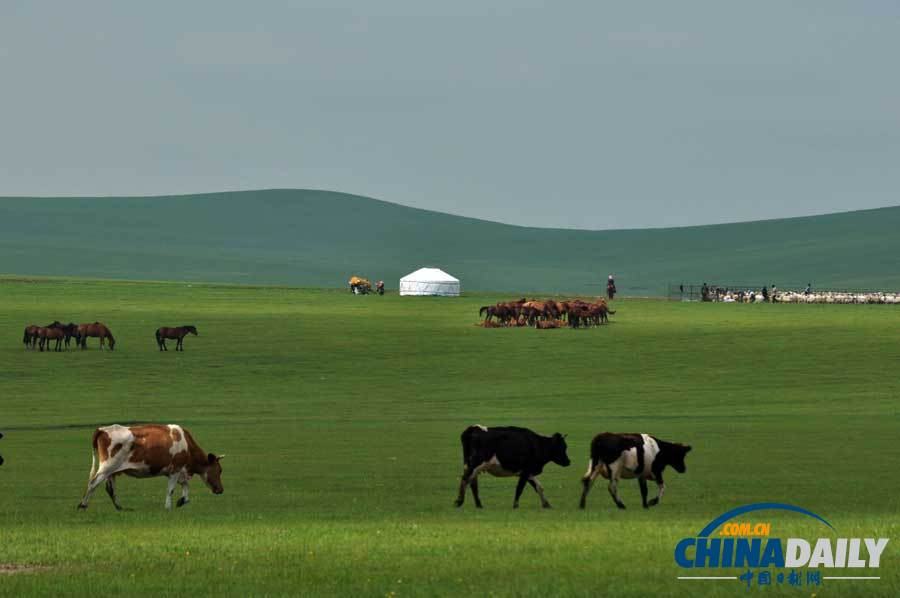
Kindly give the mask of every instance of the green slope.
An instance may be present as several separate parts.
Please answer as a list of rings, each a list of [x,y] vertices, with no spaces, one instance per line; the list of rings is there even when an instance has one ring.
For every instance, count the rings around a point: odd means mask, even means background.
[[[670,229],[599,231],[525,228],[448,215],[335,192],[300,190],[272,190],[161,197],[62,198],[0,198],[0,273],[7,274],[260,283],[339,287],[352,273],[385,280],[389,288],[397,286],[399,277],[423,265],[441,267],[461,279],[465,290],[599,292],[607,273],[615,273],[622,293],[660,296],[669,282],[705,280],[763,285],[813,282],[817,287],[900,288],[900,274],[895,257],[900,251],[900,207],[801,218]]]

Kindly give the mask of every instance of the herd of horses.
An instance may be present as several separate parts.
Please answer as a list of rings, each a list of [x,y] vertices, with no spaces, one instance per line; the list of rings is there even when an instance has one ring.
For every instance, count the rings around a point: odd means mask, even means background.
[[[101,323],[97,322],[82,324],[69,323],[64,325],[58,321],[54,322],[46,326],[29,325],[24,328],[23,342],[26,348],[34,349],[38,347],[40,351],[62,351],[62,347],[69,348],[71,340],[75,339],[75,346],[83,349],[87,348],[87,338],[99,338],[100,348],[107,342],[110,350],[114,349],[116,341],[108,327]],[[55,342],[55,346],[52,350],[50,344]]]
[[[574,328],[583,328],[600,325],[609,321],[608,315],[616,313],[608,307],[606,299],[600,298],[593,302],[588,302],[578,299],[562,301],[548,300],[528,300],[523,298],[516,301],[500,302],[493,305],[482,306],[479,311],[479,315],[484,318],[483,326],[488,327],[519,326],[532,326],[538,328],[556,328],[567,326]]]
[[[23,342],[26,348],[58,352],[69,348],[71,340],[75,339],[75,346],[86,350],[88,338],[98,338],[101,351],[106,342],[110,350],[114,350],[116,342],[109,328],[100,322],[95,322],[86,324],[62,323],[57,320],[46,326],[29,325],[24,328]],[[183,338],[189,334],[198,335],[196,327],[191,325],[176,327],[161,327],[156,330],[155,337],[160,351],[168,351],[165,341],[169,339],[176,340],[176,351],[183,351]],[[54,348],[50,345],[55,342]]]

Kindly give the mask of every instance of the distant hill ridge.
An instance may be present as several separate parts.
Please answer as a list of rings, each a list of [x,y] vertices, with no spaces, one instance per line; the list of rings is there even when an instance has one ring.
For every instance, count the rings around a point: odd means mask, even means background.
[[[155,197],[0,198],[0,274],[284,284],[302,286],[342,286],[352,273],[386,281],[388,288],[396,288],[399,277],[421,266],[438,266],[461,279],[463,290],[540,291],[598,294],[607,275],[614,272],[621,293],[660,296],[669,282],[700,280],[765,284],[801,281],[824,287],[899,289],[900,206],[807,217],[679,228],[597,231],[520,227],[408,207],[356,195],[314,190],[266,190]]]

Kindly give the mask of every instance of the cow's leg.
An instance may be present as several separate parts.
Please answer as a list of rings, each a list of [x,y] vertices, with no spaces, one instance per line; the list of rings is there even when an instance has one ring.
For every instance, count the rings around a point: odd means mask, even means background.
[[[644,477],[640,477],[638,480],[640,488],[643,508],[649,508],[647,499],[648,491],[647,481]]]
[[[618,492],[618,485],[617,483],[620,475],[621,461],[621,457],[617,462],[609,466],[610,480],[608,488],[609,492],[618,508],[625,509],[626,507],[619,497]]]
[[[653,506],[658,505],[664,493],[665,489],[665,484],[663,479],[662,472],[655,475],[657,486],[658,484],[658,495],[654,498],[649,501],[648,506]]]
[[[111,474],[111,469],[105,469],[101,467],[94,476],[90,479],[85,493],[81,501],[77,507],[81,509],[87,509],[90,498],[97,487],[104,483]]]
[[[528,480],[528,482],[534,489],[538,494],[540,498],[541,502],[543,508],[551,508],[550,504],[545,497],[542,486],[537,479],[532,475]]]
[[[470,486],[476,508],[484,508],[480,500],[478,488],[478,481],[477,477],[473,477],[470,483]]]
[[[168,350],[165,342],[165,338],[163,338],[162,341],[162,350],[166,351]]]
[[[182,489],[182,496],[178,500],[176,504],[177,507],[181,507],[189,502],[189,488],[187,479],[180,481]]]
[[[170,475],[168,478],[167,491],[165,503],[165,507],[168,511],[172,509],[172,497],[176,486],[178,482],[178,475]]]
[[[581,509],[586,509],[586,498],[596,478],[599,474],[600,470],[599,464],[595,467],[593,459],[589,459],[589,464],[588,469],[583,478],[582,477],[583,490],[579,505]]]
[[[461,478],[458,496],[454,504],[458,507],[462,506],[464,502],[467,485],[469,482],[469,469],[468,465],[464,465],[464,469]]]
[[[118,510],[122,510],[122,507],[118,500],[115,490],[115,476],[110,476],[106,481],[106,490],[112,501],[117,511]]]
[[[525,473],[522,473],[519,478],[517,483],[513,508],[516,509],[519,507],[519,500],[522,493],[529,477],[529,475]]]

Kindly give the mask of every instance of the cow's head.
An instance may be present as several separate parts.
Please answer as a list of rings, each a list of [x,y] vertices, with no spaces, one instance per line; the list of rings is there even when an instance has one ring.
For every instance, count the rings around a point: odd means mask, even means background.
[[[561,466],[566,467],[570,465],[570,461],[567,455],[567,445],[565,440],[565,436],[559,433],[555,433],[551,439],[550,456],[553,462]]]
[[[224,491],[221,480],[222,469],[220,463],[221,459],[225,456],[217,456],[210,452],[207,456],[208,465],[202,477],[204,481],[214,494],[222,494]]]
[[[666,448],[670,453],[667,458],[667,463],[673,467],[678,473],[685,473],[686,469],[685,458],[688,452],[692,450],[692,446],[674,443],[670,443]]]

